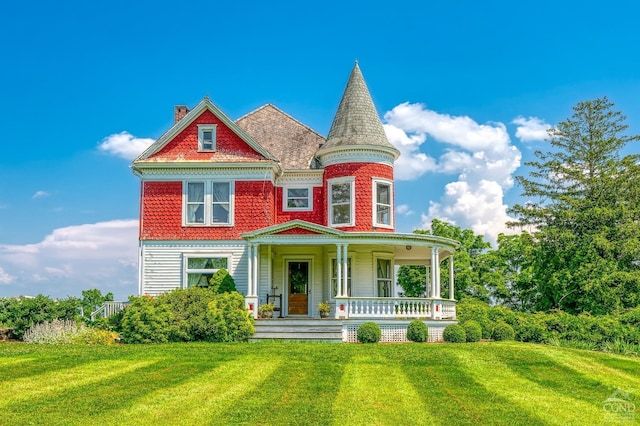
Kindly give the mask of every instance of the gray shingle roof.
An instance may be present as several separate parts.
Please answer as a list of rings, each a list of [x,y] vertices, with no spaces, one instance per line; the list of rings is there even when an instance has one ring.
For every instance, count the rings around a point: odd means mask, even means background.
[[[341,146],[362,145],[375,145],[395,149],[388,141],[381,122],[357,62],[350,75],[350,76],[327,138],[327,141],[322,150]]]
[[[325,141],[324,137],[277,108],[273,105],[267,104],[249,113],[237,120],[236,124],[270,153],[279,160],[284,169],[306,169],[313,168],[312,161],[317,150]]]

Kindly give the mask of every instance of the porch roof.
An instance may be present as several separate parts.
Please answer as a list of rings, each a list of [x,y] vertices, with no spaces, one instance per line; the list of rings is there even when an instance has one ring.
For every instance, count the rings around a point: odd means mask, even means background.
[[[418,260],[427,258],[432,248],[440,248],[448,255],[452,255],[460,245],[458,241],[433,235],[406,233],[374,232],[348,232],[301,220],[293,220],[283,223],[263,228],[250,232],[241,235],[244,239],[252,243],[278,245],[304,245],[308,244],[321,245],[331,245],[335,244],[360,245],[366,244],[394,246],[397,263],[408,263],[412,260]]]

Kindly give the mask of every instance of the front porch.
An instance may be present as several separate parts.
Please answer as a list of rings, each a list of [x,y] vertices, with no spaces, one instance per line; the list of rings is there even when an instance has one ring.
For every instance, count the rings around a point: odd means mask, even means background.
[[[454,273],[453,256],[458,245],[456,241],[426,234],[400,234],[388,232],[347,232],[298,220],[285,223],[242,235],[247,242],[247,280],[246,305],[256,318],[260,318],[260,306],[275,301],[276,309],[274,316],[281,318],[292,317],[319,318],[318,306],[320,302],[328,302],[331,306],[330,317],[340,320],[409,320],[456,321],[456,302],[454,298]],[[396,287],[395,270],[399,265],[419,265],[427,268],[423,294],[418,297],[403,297],[402,290]],[[446,265],[447,279],[442,283],[442,263]]]

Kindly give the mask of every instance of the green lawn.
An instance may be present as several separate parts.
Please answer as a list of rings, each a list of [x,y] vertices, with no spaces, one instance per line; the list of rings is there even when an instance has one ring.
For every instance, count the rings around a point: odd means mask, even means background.
[[[150,424],[249,424],[280,425],[301,424],[370,425],[535,424],[580,425],[629,421],[640,423],[640,407],[634,418],[619,416],[603,409],[606,399],[618,388],[628,393],[631,401],[640,406],[640,359],[571,349],[511,342],[451,345],[447,344],[350,345],[287,343],[133,345],[111,346],[58,346],[15,344],[0,344],[0,425],[63,424],[139,425]]]

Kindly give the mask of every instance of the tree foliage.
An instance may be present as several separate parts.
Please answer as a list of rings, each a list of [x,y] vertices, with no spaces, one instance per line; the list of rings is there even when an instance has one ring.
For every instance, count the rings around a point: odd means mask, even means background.
[[[415,233],[439,236],[448,238],[458,241],[461,245],[454,255],[454,282],[455,298],[459,300],[465,297],[473,297],[483,300],[488,300],[489,294],[483,282],[479,267],[482,255],[490,248],[490,243],[483,240],[483,236],[474,234],[472,230],[464,230],[457,226],[437,219],[433,219],[430,230],[416,230]],[[398,271],[398,283],[403,289],[407,297],[418,297],[426,295],[426,266],[401,266]],[[441,279],[442,289],[441,293],[444,297],[448,297],[449,291],[449,259],[441,263]]]
[[[550,131],[550,152],[535,151],[536,160],[526,164],[532,168],[529,177],[517,176],[517,180],[529,202],[515,205],[511,210],[519,219],[510,225],[535,228],[536,245],[531,267],[532,278],[537,290],[536,308],[542,310],[558,308],[572,313],[589,312],[600,315],[639,305],[640,299],[640,179],[639,155],[622,155],[623,149],[630,143],[639,141],[640,136],[626,136],[625,117],[605,98],[578,103],[574,108],[574,114]]]

